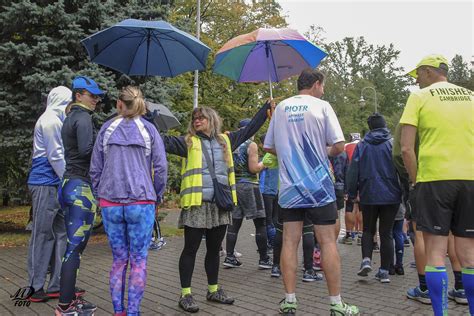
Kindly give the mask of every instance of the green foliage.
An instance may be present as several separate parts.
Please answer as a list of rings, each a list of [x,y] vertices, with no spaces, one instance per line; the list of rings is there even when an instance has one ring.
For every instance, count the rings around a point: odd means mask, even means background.
[[[93,33],[112,25],[127,17],[162,19],[166,16],[170,1],[111,0],[107,1],[92,0],[84,1],[70,0],[42,1],[16,0],[7,2],[2,0],[2,9],[0,13],[0,59],[2,63],[0,70],[0,149],[2,153],[0,160],[0,180],[10,192],[15,192],[19,187],[24,186],[32,147],[32,135],[35,122],[44,110],[47,93],[54,87],[59,85],[70,86],[72,78],[76,75],[86,75],[95,79],[103,89],[107,90],[111,98],[117,95],[117,82],[121,75],[89,62],[80,41]],[[161,88],[159,79],[147,81],[148,95],[153,99],[165,99],[169,91],[174,91],[171,84],[165,89]],[[114,100],[110,99],[103,107],[104,111],[110,111]]]
[[[467,62],[464,61],[461,55],[457,55],[452,59],[450,67],[449,65],[448,81],[452,83],[474,91],[474,69],[469,69]]]

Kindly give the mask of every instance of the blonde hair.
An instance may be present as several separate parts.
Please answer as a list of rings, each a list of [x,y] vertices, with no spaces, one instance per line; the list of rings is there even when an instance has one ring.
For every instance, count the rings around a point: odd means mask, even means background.
[[[143,94],[139,88],[134,86],[127,86],[121,89],[119,94],[119,98],[125,105],[127,109],[126,113],[121,113],[120,117],[121,116],[127,118],[133,118],[140,115],[144,115],[146,113],[146,109],[145,102],[143,98]]]
[[[192,145],[191,137],[196,135],[196,130],[194,129],[193,120],[196,114],[200,114],[207,119],[211,131],[210,138],[215,138],[222,148],[224,155],[224,160],[229,163],[228,155],[228,151],[231,148],[227,148],[227,143],[221,135],[222,124],[222,120],[218,114],[215,110],[209,107],[198,107],[193,110],[191,114],[191,119],[187,131],[185,138],[186,143],[189,149]]]

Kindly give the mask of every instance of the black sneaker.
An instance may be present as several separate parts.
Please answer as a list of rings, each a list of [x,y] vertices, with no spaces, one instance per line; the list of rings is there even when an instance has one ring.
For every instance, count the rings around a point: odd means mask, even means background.
[[[187,294],[185,295],[180,297],[178,304],[184,311],[192,313],[195,313],[199,311],[199,307],[195,301],[194,300],[191,294]]]
[[[226,256],[226,257],[223,263],[224,266],[230,268],[236,268],[241,266],[243,264],[234,256]]]
[[[33,293],[34,294],[30,296],[29,301],[34,302],[45,302],[49,300],[50,298],[45,292],[43,289],[40,289],[40,290]]]
[[[303,275],[302,281],[306,282],[310,282],[319,281],[323,279],[323,275],[319,273],[318,273],[312,269],[305,270],[305,271]]]
[[[398,266],[397,264],[394,268],[396,274],[399,275],[404,275],[404,270],[403,266]]]
[[[396,271],[395,273],[395,266],[391,264],[388,271],[389,271],[389,275],[395,275]]]
[[[281,275],[281,271],[279,265],[275,264],[272,266],[271,273],[271,277],[279,278]]]
[[[207,300],[223,304],[229,304],[229,305],[234,303],[234,298],[228,297],[226,293],[220,287],[216,292],[210,293],[208,290],[206,297]]]
[[[268,255],[267,258],[263,260],[259,260],[258,267],[259,265],[259,269],[272,269],[273,263],[270,257]]]
[[[75,315],[88,316],[93,315],[97,308],[97,306],[85,300],[81,297],[80,297],[73,301],[72,301],[68,308],[65,310],[58,305],[55,310],[55,315],[58,316],[64,316]]]

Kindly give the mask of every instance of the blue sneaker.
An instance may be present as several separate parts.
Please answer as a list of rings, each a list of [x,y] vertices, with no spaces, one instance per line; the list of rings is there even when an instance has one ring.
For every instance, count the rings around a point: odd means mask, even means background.
[[[366,258],[362,261],[361,266],[359,272],[358,271],[357,275],[367,277],[369,272],[373,271],[372,270],[371,264],[371,260],[368,258]]]
[[[431,300],[429,294],[429,290],[423,291],[417,286],[418,287],[411,288],[407,290],[407,296],[410,300],[411,299],[421,302],[421,303],[430,305],[431,304]]]
[[[308,269],[310,270],[305,270],[302,280],[304,282],[309,282],[320,281],[323,279],[323,275],[320,273],[318,273],[312,269]]]
[[[454,288],[448,291],[448,298],[455,301],[456,303],[466,305],[468,304],[468,301],[464,289],[455,290]]]
[[[165,240],[162,238],[161,238],[156,241],[152,240],[149,247],[149,250],[158,250],[163,249],[161,248],[167,244]]]
[[[382,283],[390,283],[389,274],[389,272],[388,271],[383,269],[379,269],[375,276],[375,279],[379,280]]]

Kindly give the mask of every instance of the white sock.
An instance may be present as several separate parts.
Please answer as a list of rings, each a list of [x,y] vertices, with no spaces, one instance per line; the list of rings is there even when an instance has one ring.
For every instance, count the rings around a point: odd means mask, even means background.
[[[342,300],[340,294],[336,296],[329,296],[330,303],[331,305],[336,304],[341,304],[342,302]]]
[[[289,303],[293,303],[296,302],[296,297],[295,293],[285,293],[285,301]]]

